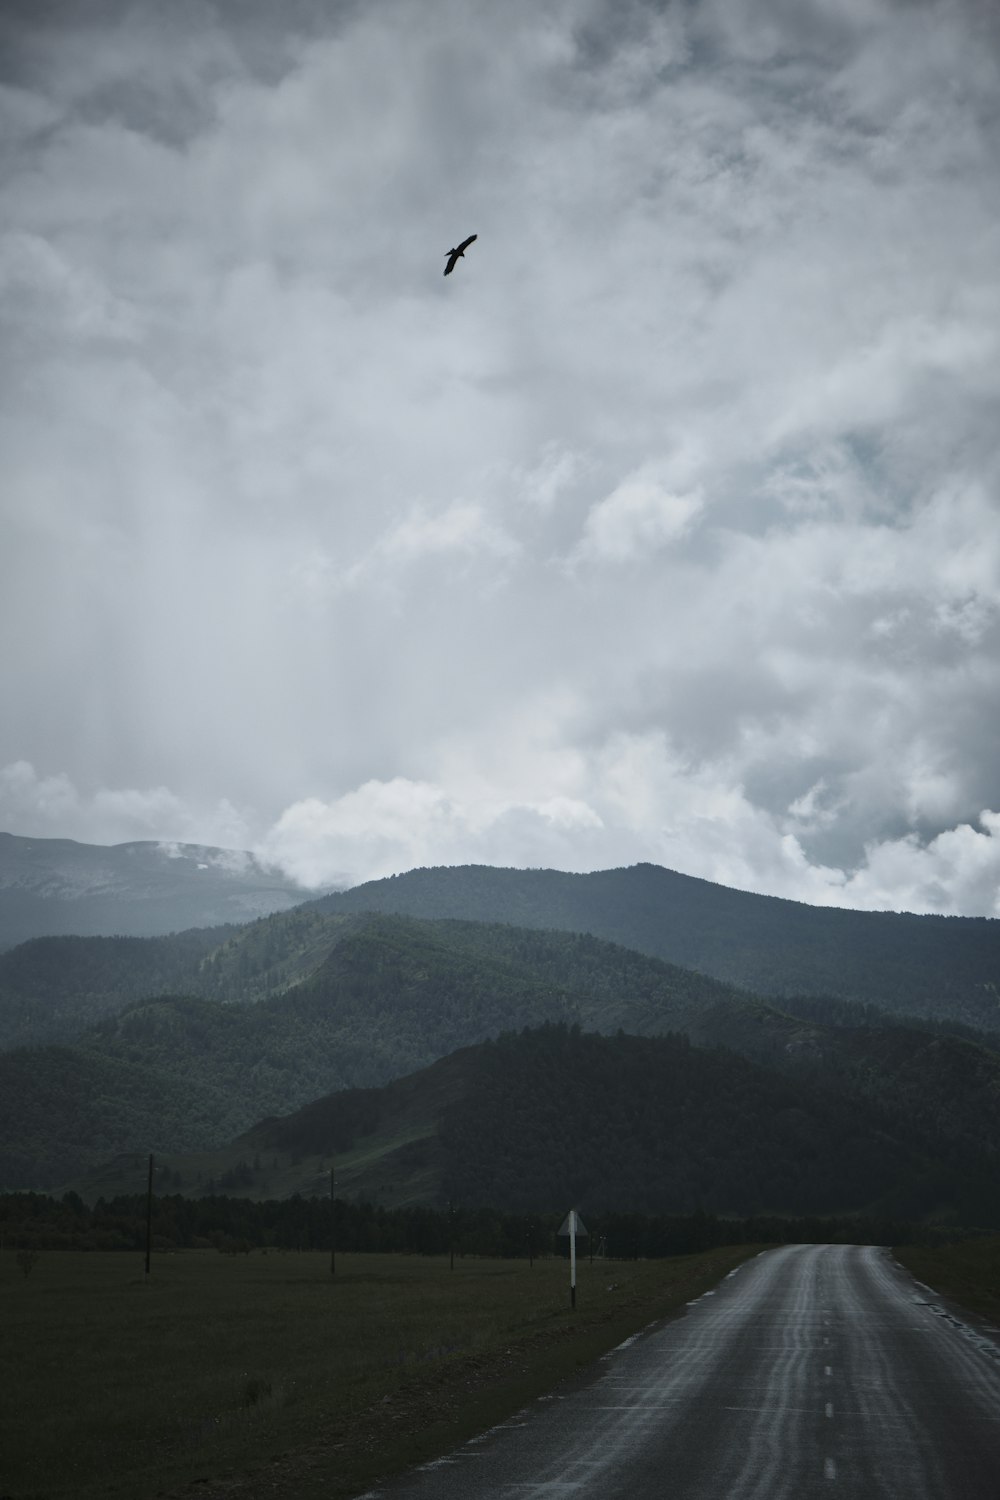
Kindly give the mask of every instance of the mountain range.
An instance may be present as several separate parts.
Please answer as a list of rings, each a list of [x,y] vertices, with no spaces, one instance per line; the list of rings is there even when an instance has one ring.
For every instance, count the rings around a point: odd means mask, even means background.
[[[90,1197],[133,1186],[146,1152],[155,1151],[163,1181],[198,1194],[221,1189],[257,1196],[321,1190],[334,1154],[344,1189],[389,1204],[444,1201],[447,1196],[542,1208],[546,1193],[593,1192],[606,1206],[629,1207],[644,1182],[664,1213],[702,1205],[726,1212],[879,1210],[988,1222],[1000,1131],[1000,1039],[983,1028],[994,1021],[998,923],[828,911],[817,928],[814,908],[733,892],[648,866],[581,877],[545,871],[425,870],[319,899],[247,924],[189,930],[167,938],[51,937],[29,941],[0,955],[0,1186],[78,1188]],[[757,993],[647,951],[674,946],[745,974],[771,934],[772,993]],[[585,929],[587,922],[631,941],[609,941]],[[467,918],[490,907],[497,920]]]
[[[14,1035],[0,997],[0,1046],[70,1031],[74,1014],[86,1020],[131,998],[178,989],[202,993],[202,981],[194,971],[204,953],[223,944],[227,934],[207,934],[203,942],[181,928],[234,923],[240,903],[271,900],[281,913],[272,920],[241,927],[231,948],[230,987],[218,999],[257,998],[269,993],[277,976],[273,954],[285,954],[290,982],[319,957],[328,931],[315,924],[313,945],[301,933],[318,917],[377,913],[589,934],[762,995],[836,997],[875,1006],[882,1012],[962,1021],[978,1029],[1000,1028],[1000,922],[991,919],[840,910],[738,891],[648,864],[587,874],[472,866],[419,869],[290,906],[303,893],[255,864],[250,855],[178,845],[173,856],[152,844],[122,845],[108,850],[43,839],[39,861],[48,870],[58,847],[83,861],[88,877],[73,896],[62,874],[49,889],[39,878],[32,889],[35,924],[47,933],[87,932],[88,902],[103,900],[97,872],[101,859],[116,864],[113,898],[127,908],[127,919],[103,932],[149,936],[171,931],[179,934],[155,951],[103,946],[58,949],[44,945],[0,958],[0,996],[28,984],[27,1007],[39,1018]],[[15,930],[25,880],[25,841],[0,834],[0,937]],[[40,1018],[71,989],[77,994],[54,1029]],[[147,876],[128,882],[146,862],[157,877],[174,882],[168,896]],[[119,993],[100,976],[107,967],[117,970],[124,989]],[[11,885],[9,854],[17,844],[18,886]],[[82,965],[88,975],[85,987],[68,972]]]
[[[152,997],[105,1015],[72,1041],[0,1052],[0,1182],[10,1186],[72,1186],[88,1197],[138,1188],[149,1149],[178,1190],[266,1195],[323,1190],[332,1154],[345,1190],[393,1205],[490,1190],[504,1208],[520,1202],[512,1183],[545,1180],[525,1166],[534,1152],[560,1176],[610,1194],[614,1151],[594,1178],[592,1137],[628,1151],[624,1120],[646,1120],[636,1174],[658,1186],[657,1211],[682,1211],[700,1203],[724,1211],[902,1211],[896,1186],[912,1206],[949,1217],[974,1201],[982,1219],[991,1195],[969,1187],[991,1172],[1000,1141],[1000,1056],[989,1038],[948,1022],[899,1023],[845,1002],[792,1001],[772,1002],[588,935],[377,915],[332,916],[308,908],[235,931],[192,964],[203,993]],[[525,1066],[540,1028],[573,1044],[548,1075]],[[593,1038],[574,1053],[574,1037],[598,1032],[629,1052],[627,1068]],[[553,1121],[579,1118],[582,1100],[586,1130],[561,1132],[561,1150],[552,1158]],[[725,1165],[747,1152],[758,1162],[752,1178]],[[130,940],[80,940],[112,955]],[[481,1166],[491,1152],[509,1164],[491,1177]],[[479,1056],[507,1057],[506,1073],[484,1068]],[[859,1175],[864,1137],[875,1174]],[[692,1081],[677,1115],[678,1078]],[[716,1141],[709,1172],[699,1142]],[[734,1196],[734,1183],[743,1179],[759,1188]],[[508,1106],[488,1106],[488,1084]],[[240,987],[259,999],[225,1000]]]
[[[945,1016],[988,1028],[1000,1024],[1000,922],[991,919],[838,909],[740,891],[649,864],[584,874],[471,866],[420,869],[325,896],[316,905],[331,912],[377,911],[428,918],[450,918],[589,933],[761,994],[780,996],[811,994],[842,996],[900,1013]]]
[[[40,935],[151,936],[230,924],[305,905],[330,915],[369,912],[588,933],[760,994],[836,996],[875,1005],[887,1012],[955,1018],[977,1027],[1000,1027],[1000,922],[992,919],[859,911],[817,906],[733,889],[649,864],[584,874],[474,866],[423,868],[312,898],[278,870],[261,865],[250,853],[188,844],[134,843],[108,847],[0,834],[0,951]]]

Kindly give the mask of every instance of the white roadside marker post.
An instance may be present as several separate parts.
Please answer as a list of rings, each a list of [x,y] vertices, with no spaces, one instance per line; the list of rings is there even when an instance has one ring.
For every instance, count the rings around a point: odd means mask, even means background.
[[[571,1209],[558,1232],[559,1236],[568,1235],[570,1242],[570,1301],[572,1310],[576,1311],[576,1240],[577,1234],[586,1237],[588,1233],[582,1221],[576,1211]]]
[[[570,1281],[571,1307],[575,1312],[576,1304],[576,1219],[575,1211],[570,1211]]]

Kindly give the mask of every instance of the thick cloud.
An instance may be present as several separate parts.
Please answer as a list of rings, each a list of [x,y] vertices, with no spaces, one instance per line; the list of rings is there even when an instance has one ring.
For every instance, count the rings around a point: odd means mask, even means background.
[[[1000,211],[1000,32],[992,8],[958,0],[900,5],[883,0],[706,0],[694,5],[456,0],[335,6],[192,3],[7,6],[0,35],[0,222],[3,501],[0,827],[98,840],[143,837],[254,845],[314,882],[458,859],[582,868],[652,859],[713,879],[813,901],[1000,915],[996,751],[1000,678]],[[446,281],[443,252],[473,230],[480,237]]]

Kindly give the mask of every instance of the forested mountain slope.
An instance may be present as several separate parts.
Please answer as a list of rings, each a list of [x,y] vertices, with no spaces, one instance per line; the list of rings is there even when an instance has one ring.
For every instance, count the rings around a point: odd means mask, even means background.
[[[372,911],[436,920],[457,919],[493,926],[587,933],[757,993],[782,997],[811,995],[853,1000],[891,1013],[946,1018],[985,1030],[1000,1029],[1000,921],[837,910],[741,892],[649,865],[583,875],[479,866],[424,868],[336,893],[222,933],[205,948],[186,931],[167,939],[155,962],[137,957],[134,982],[129,980],[121,954],[90,957],[83,946],[43,952],[45,939],[28,964],[22,954],[0,954],[0,1047],[43,1040],[68,1040],[96,1018],[151,992],[151,968],[161,969],[160,992],[180,991],[228,1001],[258,1000],[295,984],[320,965],[354,918]],[[192,857],[200,851],[192,847],[184,861],[156,852],[157,865],[183,870],[192,901],[210,889],[199,883],[229,876]],[[129,845],[105,853],[141,863],[156,846]],[[3,884],[0,856],[0,947],[4,916],[18,892]],[[205,925],[215,908],[201,899],[190,921]],[[81,967],[94,978],[85,990],[69,967]],[[166,904],[159,917],[174,924],[181,908]],[[510,957],[510,944],[497,931],[489,940]],[[49,969],[40,987],[33,988],[32,970]],[[56,975],[60,962],[68,968],[61,996]],[[276,891],[276,905],[292,899],[287,889]],[[87,884],[72,909],[83,913]],[[476,938],[485,954],[487,938]]]
[[[266,1114],[287,1111],[335,1088],[382,1083],[426,1065],[461,1046],[548,1020],[578,1021],[593,1028],[651,1032],[698,1027],[698,1016],[718,1007],[757,1009],[757,1003],[716,982],[585,937],[552,933],[547,965],[534,973],[530,962],[515,962],[484,936],[491,953],[479,952],[468,925],[371,916],[346,920],[323,918],[334,934],[321,961],[304,979],[252,1004],[227,1004],[193,995],[145,999],[99,1021],[68,1047],[31,1047],[0,1054],[0,1182],[27,1180],[42,1185],[101,1159],[110,1140],[114,1149],[175,1149],[193,1142],[187,1103],[164,1109],[152,1135],[147,1113],[133,1119],[102,1089],[68,1094],[63,1108],[53,1080],[63,1076],[67,1057],[77,1056],[79,1077],[87,1077],[91,1061],[113,1062],[154,1076],[159,1100],[169,1080],[204,1091],[197,1114],[203,1145],[217,1144]],[[205,991],[229,984],[241,951],[229,940],[218,963],[199,959],[196,967]],[[272,970],[287,977],[290,961],[284,947],[272,951]],[[248,930],[256,949],[267,949],[267,923]],[[533,951],[546,952],[545,934],[526,934]],[[318,955],[309,944],[296,949],[309,969]],[[517,935],[504,928],[502,938],[516,947]],[[622,985],[623,966],[630,966],[631,980]]]
[[[794,1207],[796,1212],[828,1212],[843,1208],[906,1214],[956,1208],[961,1196],[975,1191],[985,1208],[992,1156],[952,1152],[897,1111],[756,1064],[727,1052],[694,1048],[681,1039],[586,1036],[549,1029],[531,1036],[507,1037],[476,1050],[474,1073],[460,1099],[442,1116],[441,1137],[445,1152],[444,1191],[456,1200],[530,1207],[558,1201],[562,1184],[571,1202],[589,1201],[635,1210],[648,1199],[658,1211],[711,1207],[723,1212]]]
[[[997,1151],[941,1137],[927,1120],[916,1120],[890,1103],[843,1092],[829,1083],[779,1072],[723,1050],[694,1048],[685,1038],[603,1037],[554,1024],[465,1049],[383,1089],[344,1091],[316,1101],[288,1117],[266,1120],[215,1154],[168,1157],[162,1164],[164,1190],[223,1191],[257,1197],[328,1191],[330,1166],[335,1166],[339,1194],[393,1206],[447,1203],[530,1212],[566,1207],[658,1213],[691,1211],[821,1213],[864,1211],[972,1224],[997,1222],[1000,1212],[993,1186]],[[78,1187],[86,1193],[135,1190],[140,1175],[118,1161],[114,1170]],[[994,1106],[991,1126],[996,1140],[999,1124]],[[1000,1058],[991,1061],[994,1085]]]
[[[587,874],[474,866],[422,868],[322,898],[318,907],[329,912],[376,910],[420,916],[587,932],[764,995],[821,994],[872,1002],[888,1011],[947,1017],[989,1030],[1000,1023],[1000,922],[983,918],[864,912],[819,907],[731,889],[648,864]]]
[[[164,938],[97,937],[85,938],[66,936],[34,939],[0,954],[0,1049],[70,1039],[106,1015],[116,1013],[143,998],[198,988],[201,960],[224,945],[227,934],[240,928],[193,929]]]
[[[371,916],[333,916],[304,906],[247,924],[209,929],[193,929],[164,938],[64,937],[39,938],[0,954],[0,1049],[43,1042],[72,1040],[100,1019],[119,1012],[143,998],[181,993],[223,1002],[247,1003],[279,994],[317,970],[344,936],[371,922]]]
[[[335,990],[365,974],[364,985],[377,989],[379,1006],[391,1005],[396,974],[404,988],[457,967],[472,996],[482,988],[478,977],[501,994],[513,984],[532,989],[580,990],[591,997],[582,1019],[600,1029],[663,1030],[665,1021],[680,1030],[709,1004],[751,1001],[718,981],[581,934],[527,931],[498,925],[427,921],[374,914],[332,915],[307,906],[242,927],[188,932],[169,939],[40,939],[0,955],[0,1047],[76,1039],[87,1027],[149,996],[180,993],[228,1003],[261,1002],[309,984]],[[498,998],[494,1018],[498,1029],[514,1023],[521,1012],[507,1013]],[[406,1058],[411,1067],[431,1059],[413,1055]]]
[[[652,1035],[675,1031],[704,1046],[724,1045],[760,1063],[860,1100],[877,1100],[961,1149],[994,1149],[998,1143],[996,1053],[971,1041],[905,1028],[825,1026],[700,975],[586,935],[383,916],[333,917],[303,916],[294,942],[278,917],[245,930],[256,972],[280,976],[285,987],[259,1001],[238,1005],[193,995],[146,999],[93,1025],[72,1047],[35,1047],[0,1053],[0,1185],[45,1186],[71,1177],[118,1152],[215,1149],[264,1116],[286,1113],[336,1089],[375,1086],[402,1077],[461,1047],[548,1021],[582,1025],[586,1030]],[[242,962],[239,932],[195,965],[207,989],[231,983]],[[289,984],[298,964],[307,977]],[[108,1082],[129,1076],[128,1088]]]

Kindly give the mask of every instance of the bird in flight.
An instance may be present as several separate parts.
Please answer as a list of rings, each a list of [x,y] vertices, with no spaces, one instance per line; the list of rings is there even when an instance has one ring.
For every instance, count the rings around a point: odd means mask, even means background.
[[[449,259],[443,274],[447,276],[453,271],[459,258],[464,258],[464,251],[479,237],[475,234],[468,236],[458,247],[451,248],[446,254]]]

